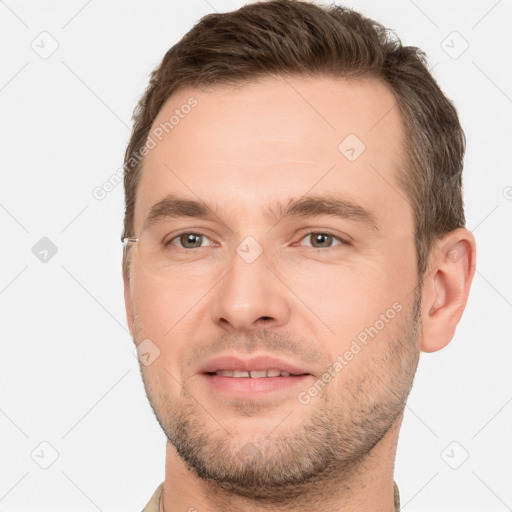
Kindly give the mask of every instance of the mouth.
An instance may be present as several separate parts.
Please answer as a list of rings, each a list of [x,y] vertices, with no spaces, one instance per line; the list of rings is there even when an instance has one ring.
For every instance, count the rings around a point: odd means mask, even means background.
[[[261,356],[245,359],[234,356],[225,356],[212,359],[203,367],[200,373],[210,389],[223,395],[228,395],[232,397],[253,399],[261,398],[280,391],[285,392],[299,386],[304,387],[307,380],[314,376],[308,371],[287,361],[267,356]]]
[[[287,371],[276,369],[265,369],[263,370],[240,371],[238,370],[218,370],[214,372],[206,372],[207,375],[212,375],[233,378],[249,378],[253,379],[264,378],[291,377],[296,377],[304,375],[308,375],[307,373],[297,374],[293,374]]]

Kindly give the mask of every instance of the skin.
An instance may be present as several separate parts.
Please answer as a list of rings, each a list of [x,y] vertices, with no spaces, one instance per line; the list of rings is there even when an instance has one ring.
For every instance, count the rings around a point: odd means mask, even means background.
[[[193,95],[198,105],[146,156],[135,207],[135,233],[140,234],[151,207],[168,195],[207,203],[209,216],[171,219],[165,228],[169,233],[205,233],[204,246],[187,249],[172,244],[169,265],[158,273],[150,270],[141,247],[132,247],[130,276],[124,275],[127,320],[136,345],[149,338],[161,354],[141,371],[150,403],[167,436],[166,471],[161,511],[275,510],[393,511],[393,466],[403,409],[412,384],[420,352],[437,351],[450,342],[465,305],[474,271],[475,243],[470,232],[462,228],[440,237],[430,257],[428,271],[420,284],[417,269],[412,208],[395,178],[404,136],[403,123],[391,92],[376,79],[286,78],[269,77],[247,86],[220,86],[206,90],[180,88],[164,105],[153,126],[159,126]],[[298,365],[310,373],[303,384],[258,396],[235,397],[214,391],[199,370],[210,357],[230,353],[244,357],[269,354]],[[284,207],[299,198],[325,196],[348,199],[372,214],[375,224],[325,214],[306,217],[271,218],[267,212],[278,200]],[[299,402],[298,393],[309,389],[368,326],[374,325],[393,305],[400,310],[307,404]],[[351,133],[365,143],[364,153],[350,162],[337,147]],[[235,250],[250,235],[263,252],[250,264]],[[313,246],[312,232],[333,234],[320,249]],[[145,230],[142,238],[155,239],[156,231]]]

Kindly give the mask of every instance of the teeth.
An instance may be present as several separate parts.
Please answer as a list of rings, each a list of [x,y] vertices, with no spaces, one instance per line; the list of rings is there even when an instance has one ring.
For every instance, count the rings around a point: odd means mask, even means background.
[[[226,370],[219,370],[215,372],[215,375],[227,377],[244,378],[252,378],[275,377],[288,377],[292,374],[286,371],[281,371],[277,369],[269,369],[267,370],[255,370],[248,372],[249,371]]]
[[[260,371],[251,371],[250,373],[250,377],[253,378],[258,378],[267,377],[267,372],[266,370],[262,370]]]

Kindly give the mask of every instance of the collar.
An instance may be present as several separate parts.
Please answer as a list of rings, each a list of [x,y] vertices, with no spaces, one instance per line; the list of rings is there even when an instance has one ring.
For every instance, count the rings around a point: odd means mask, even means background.
[[[142,512],[160,512],[160,499],[163,493],[163,489],[164,483],[162,482],[158,487],[145,507]],[[394,506],[395,512],[400,512],[400,501],[399,490],[395,481],[394,484]]]

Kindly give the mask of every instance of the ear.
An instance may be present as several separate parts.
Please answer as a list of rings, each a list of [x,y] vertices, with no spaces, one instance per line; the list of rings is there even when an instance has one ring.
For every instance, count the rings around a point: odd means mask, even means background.
[[[421,348],[422,352],[433,352],[444,348],[453,338],[455,330],[464,310],[475,271],[476,255],[476,244],[473,234],[465,228],[459,228],[438,238],[430,256],[428,269],[423,282],[422,310],[423,338]]]
[[[134,334],[133,327],[134,323],[133,316],[133,309],[131,297],[130,285],[129,274],[128,276],[129,271],[123,263],[122,267],[122,271],[124,287],[124,298],[126,314],[127,321],[130,332],[132,339],[134,339]]]

